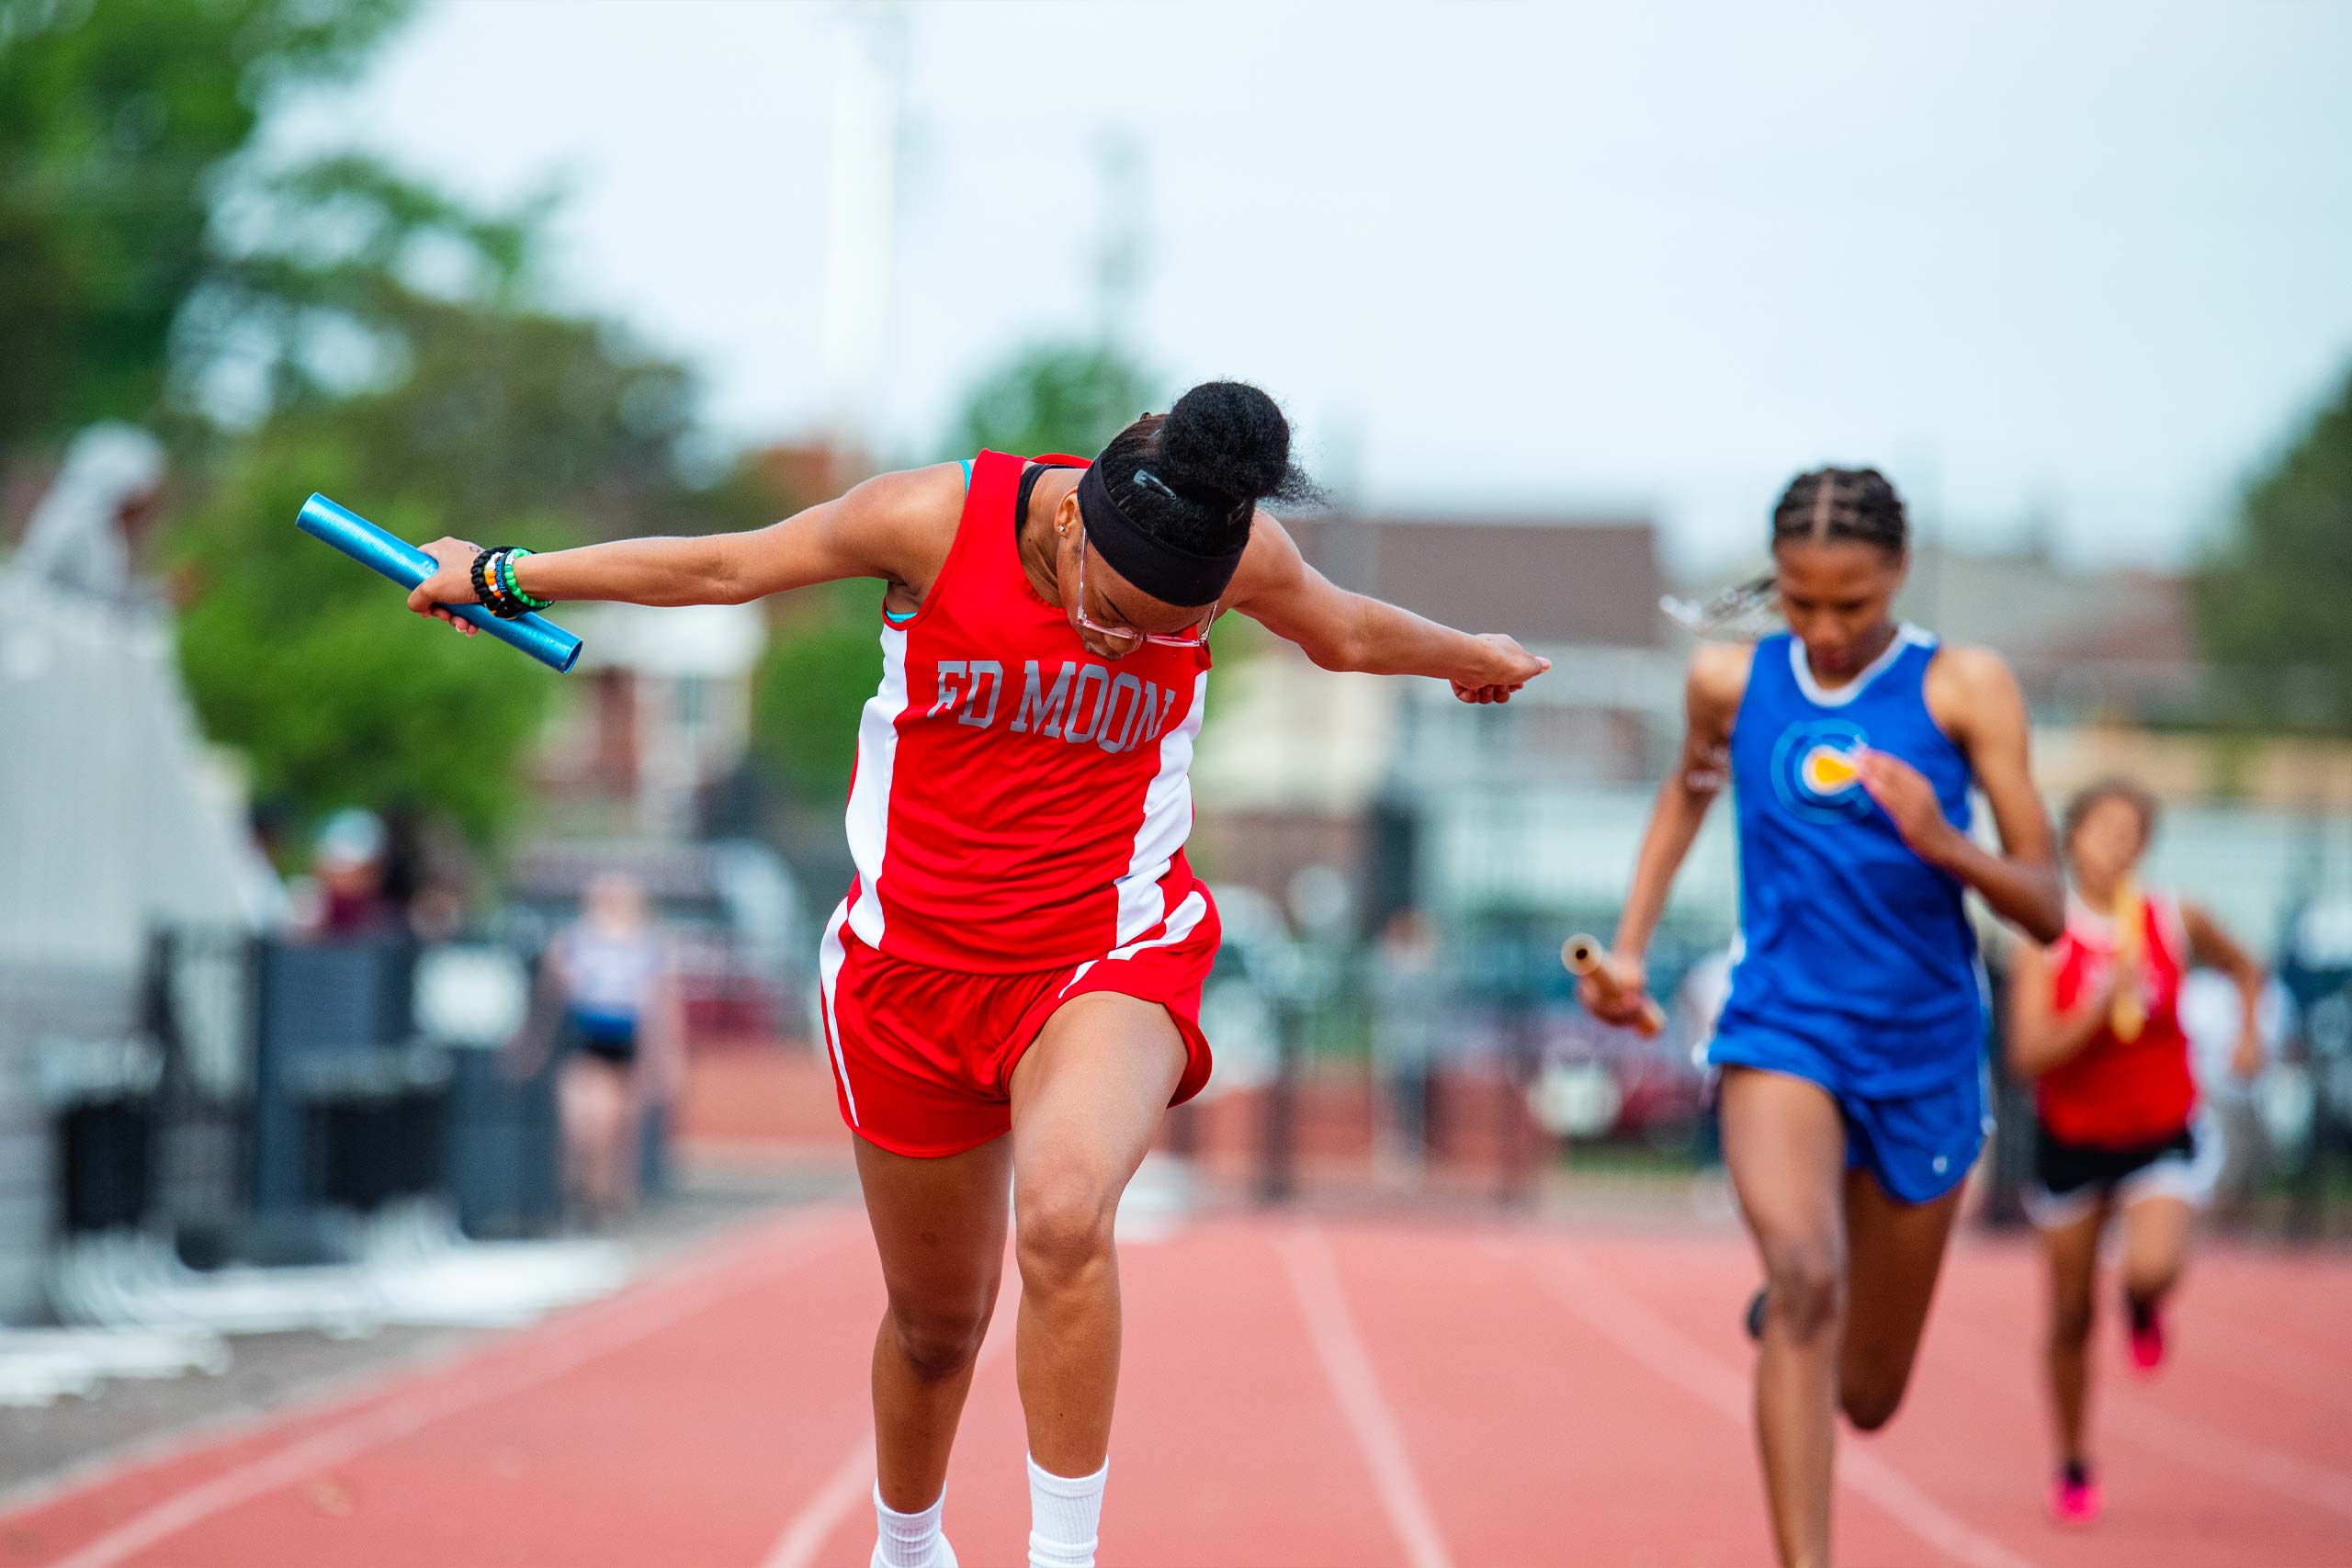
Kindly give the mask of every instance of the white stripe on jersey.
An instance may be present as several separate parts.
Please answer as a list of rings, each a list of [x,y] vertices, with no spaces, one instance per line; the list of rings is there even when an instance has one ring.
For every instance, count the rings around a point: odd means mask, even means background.
[[[849,913],[850,927],[867,946],[880,949],[884,935],[884,916],[879,895],[887,846],[889,804],[898,739],[896,721],[907,706],[906,670],[907,631],[886,623],[879,633],[884,662],[877,692],[863,707],[859,723],[855,775],[846,812],[846,834],[859,877],[859,897]]]
[[[1129,960],[1147,949],[1176,945],[1185,940],[1198,926],[1206,914],[1207,903],[1198,888],[1189,892],[1167,917],[1166,929],[1159,935],[1124,944],[1104,955],[1105,960]],[[1059,994],[1067,995],[1101,960],[1090,960],[1078,966]]]
[[[1189,836],[1193,814],[1188,771],[1205,710],[1206,671],[1196,676],[1190,707],[1182,723],[1159,738],[1159,768],[1148,787],[1128,870],[1116,883],[1117,907],[1114,943],[1129,943],[1170,916],[1158,885]]]
[[[859,1125],[854,1093],[849,1081],[838,1020],[836,998],[839,976],[845,961],[845,946],[842,933],[848,913],[848,901],[844,898],[827,920],[820,955],[820,973],[822,1021],[853,1127]]]

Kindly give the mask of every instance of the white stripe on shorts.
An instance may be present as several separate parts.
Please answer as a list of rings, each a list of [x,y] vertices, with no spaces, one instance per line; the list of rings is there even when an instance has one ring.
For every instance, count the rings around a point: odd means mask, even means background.
[[[838,980],[846,957],[842,933],[849,918],[849,903],[845,897],[828,919],[820,946],[820,971],[822,1020],[829,1047],[853,1127],[859,1125],[854,1092],[849,1080],[838,1021],[836,997]]]
[[[1101,960],[1089,960],[1079,965],[1059,994],[1065,996],[1100,962],[1106,960],[1130,960],[1141,952],[1153,948],[1172,946],[1182,942],[1195,930],[1206,914],[1207,903],[1202,893],[1196,888],[1189,893],[1168,916],[1164,930],[1159,935],[1114,948]]]

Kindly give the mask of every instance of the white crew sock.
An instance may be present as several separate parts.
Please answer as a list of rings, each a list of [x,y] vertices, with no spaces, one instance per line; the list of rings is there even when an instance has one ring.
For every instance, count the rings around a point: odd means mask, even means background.
[[[877,1480],[875,1489],[875,1505],[877,1517],[878,1540],[875,1561],[878,1568],[936,1568],[952,1561],[944,1551],[942,1527],[944,1494],[926,1508],[909,1514],[891,1509],[883,1500]]]
[[[1033,1519],[1029,1543],[1029,1568],[1094,1568],[1099,1524],[1107,1464],[1087,1477],[1070,1478],[1055,1475],[1042,1469],[1032,1457],[1027,1461]]]

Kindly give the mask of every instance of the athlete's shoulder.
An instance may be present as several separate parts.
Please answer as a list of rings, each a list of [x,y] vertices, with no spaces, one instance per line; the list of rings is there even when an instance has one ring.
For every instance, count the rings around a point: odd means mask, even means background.
[[[888,578],[911,586],[927,585],[944,564],[956,534],[964,506],[965,471],[962,462],[949,462],[876,475],[850,489],[837,504],[838,526],[854,536],[868,558],[886,566]]]
[[[2005,660],[1991,649],[1972,645],[1939,644],[1933,648],[1923,679],[1923,694],[1932,714],[1950,732],[1956,733],[1986,722],[1997,723],[2023,716],[2023,697],[2018,681]]]
[[[952,524],[961,513],[965,491],[967,465],[958,460],[878,474],[854,486],[842,499],[854,502],[861,515],[878,524],[914,526],[944,519]]]
[[[1929,668],[1931,674],[1972,687],[2015,688],[2015,679],[2006,660],[1994,649],[1977,645],[1944,643],[1929,638],[1932,646]]]
[[[1756,645],[1743,642],[1702,642],[1692,651],[1686,680],[1686,703],[1692,719],[1715,721],[1727,728],[1744,699],[1756,653]]]

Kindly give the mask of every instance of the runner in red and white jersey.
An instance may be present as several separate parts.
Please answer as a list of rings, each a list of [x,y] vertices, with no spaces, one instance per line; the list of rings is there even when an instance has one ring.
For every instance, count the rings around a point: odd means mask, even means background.
[[[1211,1066],[1196,1012],[1219,934],[1215,907],[1182,853],[1193,820],[1188,773],[1211,664],[1205,634],[1221,610],[1248,615],[1328,669],[1444,678],[1464,702],[1501,702],[1548,666],[1505,636],[1464,634],[1330,584],[1258,502],[1308,497],[1282,412],[1255,387],[1217,381],[1120,432],[1093,462],[996,455],[880,477],[766,530],[702,538],[632,540],[520,558],[448,538],[427,547],[440,569],[410,597],[413,609],[450,620],[446,604],[586,599],[660,604],[736,602],[852,576],[883,579],[881,682],[862,713],[847,827],[858,875],[823,939],[824,1028],[889,1296],[874,1358],[878,1565],[914,1568],[954,1564],[939,1523],[949,1450],[998,1289],[1010,1204],[1023,1282],[1018,1369],[1030,1444],[1033,1566],[1080,1568],[1093,1562],[1118,1359],[1119,1313],[1112,1220],[1168,1105],[1198,1091]]]
[[[958,523],[944,563],[916,608],[881,611],[882,680],[863,712],[846,828],[858,871],[820,950],[824,1019],[843,1117],[868,1143],[917,1159],[954,1156],[1001,1136],[1010,1126],[1012,1072],[1049,1016],[1074,997],[1102,990],[1162,1005],[1182,1037],[1186,1061],[1172,1100],[1187,1099],[1205,1083],[1211,1058],[1195,1013],[1220,935],[1213,902],[1182,854],[1193,817],[1188,768],[1201,721],[1211,653],[1194,626],[1106,656],[1075,637],[1069,615],[1042,598],[1023,563],[1021,528],[1049,485],[1073,493],[1084,459],[982,453],[966,466]],[[959,977],[952,995],[916,986],[912,971]],[[942,1021],[971,1013],[988,1020],[970,1031],[943,1031]]]
[[[2110,1215],[2123,1216],[2123,1290],[2132,1361],[2151,1373],[2164,1359],[2163,1302],[2180,1276],[2195,1213],[2209,1197],[2222,1157],[2216,1126],[2199,1115],[2188,1040],[2177,1013],[2181,983],[2193,964],[2227,970],[2241,989],[2245,1019],[2233,1068],[2250,1077],[2262,1061],[2256,1013],[2264,978],[2259,965],[2201,909],[2158,892],[2140,893],[2133,874],[2155,824],[2154,799],[2136,785],[2116,779],[2087,787],[2070,804],[2064,821],[2064,853],[2074,884],[2064,933],[2051,948],[2020,950],[2011,979],[2010,1066],[2036,1088],[2035,1178],[2025,1204],[2043,1236],[2050,1264],[2052,1304],[2047,1359],[2060,1459],[2049,1502],[2061,1523],[2088,1523],[2101,1509],[2101,1495],[2084,1445],[2088,1364],[2099,1238]]]
[[[1064,611],[1040,598],[1023,567],[1015,525],[1050,477],[1059,489],[1074,484],[1084,459],[983,453],[967,464],[956,534],[944,568],[917,609],[882,614],[883,678],[862,716],[847,828],[859,874],[843,908],[851,933],[887,957],[971,973],[1009,973],[1080,962],[1152,934],[1196,888],[1182,851],[1193,816],[1187,775],[1211,659],[1205,642],[1148,643],[1111,659],[1080,643]]]

